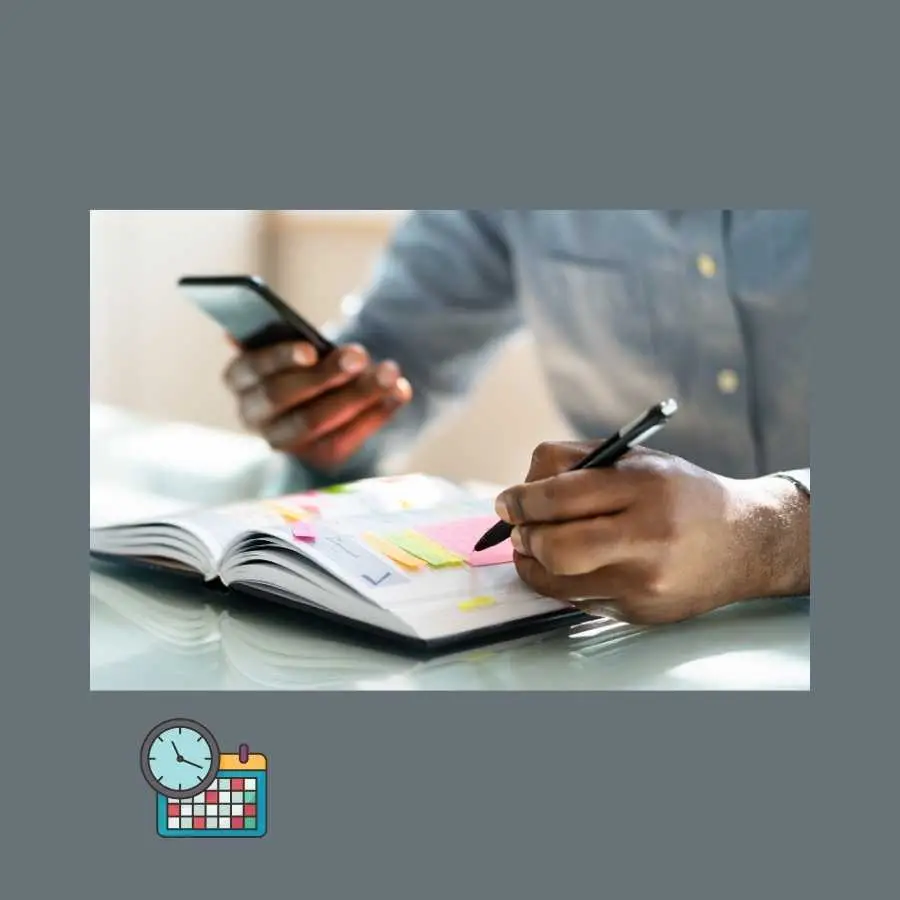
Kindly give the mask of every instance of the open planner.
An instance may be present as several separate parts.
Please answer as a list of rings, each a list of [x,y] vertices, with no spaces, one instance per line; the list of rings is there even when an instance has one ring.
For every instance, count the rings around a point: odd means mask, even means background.
[[[427,647],[505,635],[511,631],[542,627],[585,618],[570,606],[533,593],[516,574],[510,542],[476,555],[471,551],[476,541],[496,520],[492,503],[442,479],[421,474],[371,479],[310,492],[191,511],[91,529],[91,555],[191,574],[240,592],[291,605]]]

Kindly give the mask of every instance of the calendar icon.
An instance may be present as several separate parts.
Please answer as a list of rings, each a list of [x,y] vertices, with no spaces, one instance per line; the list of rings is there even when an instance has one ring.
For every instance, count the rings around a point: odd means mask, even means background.
[[[268,764],[265,755],[250,752],[248,745],[241,745],[237,753],[220,753],[212,734],[198,723],[188,720],[171,720],[156,727],[145,740],[141,760],[145,777],[157,794],[156,822],[158,836],[165,838],[261,838],[267,832]]]

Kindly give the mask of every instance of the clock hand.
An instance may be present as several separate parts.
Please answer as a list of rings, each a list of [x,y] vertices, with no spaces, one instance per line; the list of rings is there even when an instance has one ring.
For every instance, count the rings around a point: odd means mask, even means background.
[[[179,763],[183,758],[180,752],[174,742],[171,742],[174,750],[175,750]]]
[[[181,758],[181,762],[185,763],[191,766],[202,770],[204,767],[188,760],[183,758]]]

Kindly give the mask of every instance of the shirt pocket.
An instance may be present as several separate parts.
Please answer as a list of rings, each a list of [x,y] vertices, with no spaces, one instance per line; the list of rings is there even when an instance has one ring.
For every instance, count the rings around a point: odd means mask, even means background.
[[[658,353],[653,308],[648,292],[647,278],[641,268],[624,259],[583,258],[560,252],[548,252],[533,262],[527,301],[529,318],[538,323],[541,331],[555,335],[558,341],[566,343],[593,358],[604,368],[631,362],[651,366]]]

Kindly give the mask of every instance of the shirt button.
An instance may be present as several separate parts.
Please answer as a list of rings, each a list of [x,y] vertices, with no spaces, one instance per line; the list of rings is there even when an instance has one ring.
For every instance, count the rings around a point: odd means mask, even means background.
[[[709,254],[701,254],[697,259],[697,269],[704,278],[711,279],[717,274],[717,266],[715,261]]]
[[[718,373],[717,381],[720,392],[724,394],[734,394],[740,386],[740,380],[738,375],[734,370],[728,369],[724,369]]]

